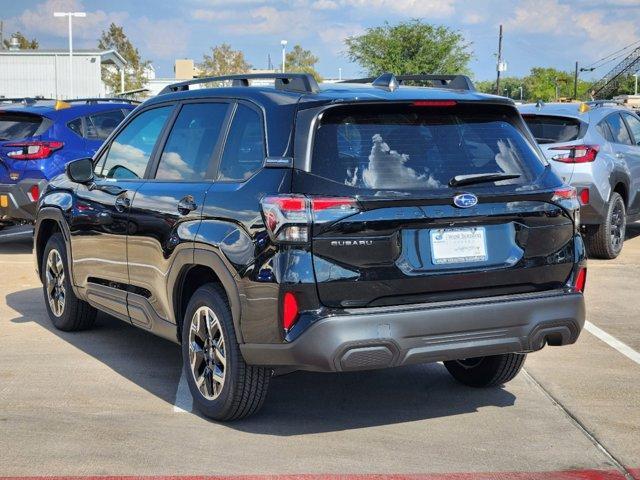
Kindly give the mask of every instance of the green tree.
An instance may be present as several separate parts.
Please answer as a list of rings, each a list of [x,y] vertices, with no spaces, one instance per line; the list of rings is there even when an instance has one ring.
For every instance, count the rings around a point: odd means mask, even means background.
[[[22,50],[37,50],[39,47],[39,42],[34,38],[30,40],[25,37],[20,31],[17,31],[7,39],[3,40],[4,45],[7,50],[10,46],[10,38],[18,38],[19,48]]]
[[[125,33],[122,26],[111,23],[108,29],[102,32],[101,36],[98,43],[98,48],[102,50],[107,50],[112,49],[116,51],[126,60],[124,90],[132,90],[142,88],[146,82],[145,73],[145,68],[149,65],[149,61],[143,61],[137,48],[135,48]],[[102,77],[104,82],[112,92],[119,92],[121,87],[120,82],[120,73],[115,67],[108,65],[102,65]]]
[[[322,78],[315,69],[315,65],[319,62],[319,58],[313,54],[310,50],[303,49],[300,45],[295,45],[291,51],[286,54],[286,71],[290,72],[309,73],[315,77],[317,81],[322,81]]]
[[[203,55],[203,61],[198,66],[203,76],[217,76],[244,73],[246,73],[252,66],[246,62],[243,52],[239,50],[234,50],[228,43],[224,43],[218,46],[212,47],[210,55]]]
[[[346,55],[352,61],[361,65],[368,75],[374,76],[386,72],[401,74],[423,73],[428,74],[452,74],[469,72],[468,64],[472,57],[469,44],[459,32],[444,26],[425,23],[417,19],[392,25],[387,22],[382,26],[367,29],[363,35],[348,37],[345,41],[347,49]]]

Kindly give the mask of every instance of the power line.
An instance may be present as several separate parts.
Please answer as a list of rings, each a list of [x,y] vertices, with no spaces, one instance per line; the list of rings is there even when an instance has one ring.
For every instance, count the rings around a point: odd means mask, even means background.
[[[590,65],[584,68],[598,68],[603,65],[595,65],[605,60],[606,60],[613,56],[630,48],[635,45],[640,44],[640,40],[631,43],[626,46],[607,55],[597,60]],[[617,57],[615,58],[618,58],[623,55],[622,54]]]

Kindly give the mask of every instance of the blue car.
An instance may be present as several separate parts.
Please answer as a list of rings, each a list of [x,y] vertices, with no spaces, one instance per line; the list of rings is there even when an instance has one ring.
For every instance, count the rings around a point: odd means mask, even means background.
[[[33,221],[38,199],[48,181],[64,171],[66,164],[75,159],[92,156],[115,128],[139,103],[122,99],[86,99],[67,101],[24,99],[0,99],[0,229],[8,225]]]

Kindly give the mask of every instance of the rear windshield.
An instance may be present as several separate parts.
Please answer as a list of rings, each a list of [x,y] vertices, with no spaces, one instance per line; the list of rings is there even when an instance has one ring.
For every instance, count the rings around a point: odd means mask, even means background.
[[[497,185],[530,183],[544,171],[544,165],[532,147],[512,121],[515,115],[504,115],[504,108],[482,107],[482,114],[473,106],[461,106],[440,108],[411,106],[387,106],[371,105],[358,107],[337,107],[323,113],[315,137],[311,173],[333,181],[361,189],[390,190],[427,190],[448,188],[449,181],[455,176],[489,173],[519,174],[519,178],[497,181]]]
[[[543,144],[551,143],[568,142],[576,140],[580,137],[581,124],[579,120],[567,117],[534,115],[525,115],[524,118],[527,124],[538,143]]]
[[[19,113],[5,112],[0,112],[0,141],[5,140],[17,140],[22,139],[36,135],[43,122],[43,117],[36,115],[31,115]]]

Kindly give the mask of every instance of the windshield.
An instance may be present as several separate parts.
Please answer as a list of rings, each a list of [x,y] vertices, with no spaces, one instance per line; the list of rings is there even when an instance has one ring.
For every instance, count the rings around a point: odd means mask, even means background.
[[[462,106],[438,108],[429,107],[368,105],[333,108],[323,114],[315,137],[312,164],[312,173],[343,184],[362,189],[389,190],[426,190],[450,188],[449,183],[454,176],[493,173],[512,174],[515,178],[487,182],[500,185],[529,183],[543,172],[544,166],[531,146],[503,110],[488,106]]]
[[[30,137],[35,135],[43,121],[42,117],[35,115],[29,115],[18,113],[0,112],[0,140],[18,140]]]
[[[580,121],[572,118],[555,116],[529,115],[523,117],[537,142],[541,144],[567,142],[577,140],[580,136]]]

